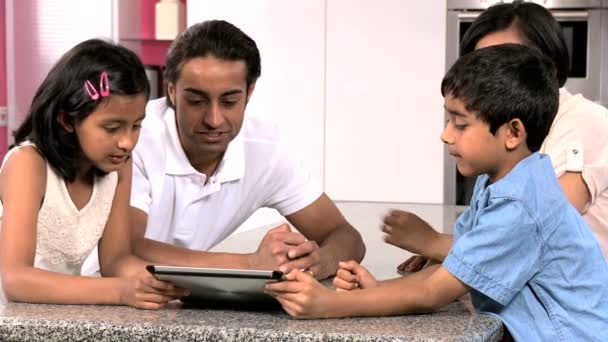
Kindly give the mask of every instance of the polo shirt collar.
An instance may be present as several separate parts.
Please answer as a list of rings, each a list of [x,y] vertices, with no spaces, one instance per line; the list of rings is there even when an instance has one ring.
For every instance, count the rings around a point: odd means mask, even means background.
[[[177,130],[175,115],[175,111],[171,108],[167,107],[163,119],[167,129],[169,137],[167,146],[168,150],[165,168],[167,174],[176,175],[183,175],[200,174],[190,163],[182,147]],[[216,179],[221,183],[237,180],[243,177],[245,172],[245,148],[241,131],[229,144],[225,153],[217,168],[215,175]]]

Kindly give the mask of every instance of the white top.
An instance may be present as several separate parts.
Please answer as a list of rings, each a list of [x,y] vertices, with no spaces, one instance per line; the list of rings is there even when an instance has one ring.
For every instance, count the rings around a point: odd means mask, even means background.
[[[277,209],[281,215],[289,215],[303,209],[321,196],[322,188],[296,160],[279,137],[279,133],[275,125],[246,116],[240,133],[230,144],[214,175],[209,178],[206,184],[207,176],[197,171],[192,167],[183,150],[177,132],[174,109],[167,107],[165,97],[148,103],[139,141],[133,153],[133,182],[131,196],[131,205],[147,213],[148,218],[145,237],[197,250],[207,250],[223,240],[237,228],[257,209],[267,207]]]
[[[557,177],[561,176],[567,172],[582,172],[582,176],[588,187],[591,196],[590,202],[584,211],[583,217],[592,229],[606,258],[608,259],[608,109],[605,108],[586,99],[580,94],[572,95],[564,87],[560,91],[560,99],[559,110],[548,135],[539,151],[550,155]]]
[[[78,275],[85,259],[97,245],[109,216],[117,184],[117,172],[112,172],[102,177],[96,177],[91,196],[88,202],[81,210],[77,209],[70,197],[63,179],[47,162],[47,171],[46,188],[42,205],[38,214],[35,257],[34,266],[41,269],[60,273]],[[13,153],[20,146],[9,151],[4,159],[3,165]],[[0,203],[0,221],[2,216],[2,207]]]

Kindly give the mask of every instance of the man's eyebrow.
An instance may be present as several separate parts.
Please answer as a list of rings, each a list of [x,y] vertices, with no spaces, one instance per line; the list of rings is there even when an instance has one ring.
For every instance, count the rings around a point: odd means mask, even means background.
[[[192,93],[199,96],[205,97],[209,97],[207,93],[204,91],[194,88],[185,88],[184,91],[190,93]]]
[[[221,95],[222,96],[227,96],[243,93],[243,90],[239,89],[233,89],[235,90],[231,90],[226,92]]]
[[[209,96],[207,92],[194,88],[185,88],[184,91],[187,92],[192,93],[199,96],[209,98]],[[243,92],[243,90],[239,89],[233,89],[221,94],[222,97],[227,96],[244,93]]]

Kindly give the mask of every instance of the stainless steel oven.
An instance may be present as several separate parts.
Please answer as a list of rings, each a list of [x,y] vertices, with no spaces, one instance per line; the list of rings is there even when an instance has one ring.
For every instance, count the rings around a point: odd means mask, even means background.
[[[549,9],[561,26],[565,36],[571,60],[570,70],[565,87],[572,93],[581,93],[587,98],[608,107],[608,0],[533,0]],[[467,29],[483,10],[496,3],[510,1],[490,0],[447,0],[446,64],[447,69],[451,66],[459,56],[459,44]],[[468,204],[472,191],[474,180],[461,176],[457,171],[453,160],[446,152],[445,163],[445,186],[444,203]]]

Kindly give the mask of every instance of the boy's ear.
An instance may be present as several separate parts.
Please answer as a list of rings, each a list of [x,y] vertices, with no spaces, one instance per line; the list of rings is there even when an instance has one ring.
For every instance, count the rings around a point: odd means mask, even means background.
[[[505,146],[508,151],[514,150],[521,145],[526,143],[527,133],[522,121],[518,118],[513,119],[507,123],[507,138],[505,142]]]
[[[72,120],[66,120],[66,113],[60,113],[57,117],[56,119],[60,126],[64,128],[67,132],[72,133],[74,132],[74,126],[70,123],[68,122]]]

